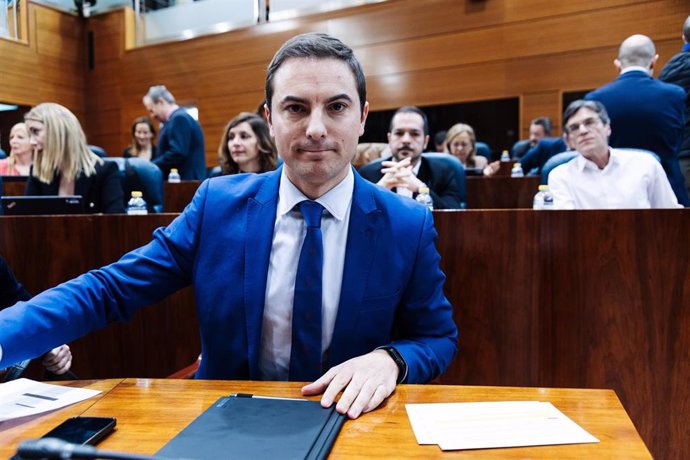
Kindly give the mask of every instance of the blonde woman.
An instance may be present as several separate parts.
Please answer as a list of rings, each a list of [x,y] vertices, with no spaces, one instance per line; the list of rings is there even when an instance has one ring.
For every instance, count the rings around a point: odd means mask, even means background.
[[[25,123],[17,123],[11,128],[9,140],[11,150],[8,158],[0,160],[0,175],[7,176],[28,176],[29,174],[32,162],[32,149],[27,128]]]
[[[488,161],[485,157],[476,155],[476,139],[474,131],[472,127],[466,124],[459,123],[452,126],[448,131],[446,135],[446,145],[447,151],[459,159],[466,168],[475,168],[482,169],[487,165]]]
[[[56,103],[41,103],[24,116],[30,137],[30,142],[35,152],[34,162],[26,188],[25,195],[82,195],[87,213],[124,213],[123,193],[120,176],[116,163],[105,162],[89,150],[83,130],[75,115],[66,108]]]

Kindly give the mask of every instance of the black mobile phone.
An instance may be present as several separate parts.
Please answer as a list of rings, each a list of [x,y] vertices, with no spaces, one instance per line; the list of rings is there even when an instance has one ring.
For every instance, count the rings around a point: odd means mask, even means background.
[[[116,419],[111,417],[73,417],[66,420],[43,436],[43,438],[51,437],[52,438],[57,438],[70,443],[82,445],[86,444],[91,445],[95,445],[112,431],[116,425]]]

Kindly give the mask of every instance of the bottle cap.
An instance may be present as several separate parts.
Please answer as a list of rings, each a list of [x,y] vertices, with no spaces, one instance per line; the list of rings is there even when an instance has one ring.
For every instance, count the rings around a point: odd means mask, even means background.
[[[513,164],[513,169],[521,168],[521,163],[519,162],[517,162]]]
[[[429,193],[429,188],[427,187],[419,187],[418,192],[419,193]]]
[[[135,198],[139,198],[143,196],[143,193],[140,191],[132,191],[131,194],[132,197]]]
[[[170,172],[173,173],[178,173],[178,169],[176,168],[171,168]]]
[[[544,191],[549,189],[549,186],[547,185],[539,185],[538,190],[540,191]]]

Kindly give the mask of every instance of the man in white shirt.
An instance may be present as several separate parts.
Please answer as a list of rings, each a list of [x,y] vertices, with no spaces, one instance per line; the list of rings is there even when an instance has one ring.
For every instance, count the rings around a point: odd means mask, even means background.
[[[557,209],[614,209],[637,208],[681,208],[659,161],[647,152],[630,150],[620,150],[609,147],[608,140],[611,133],[610,119],[603,104],[597,101],[578,100],[570,104],[564,113],[563,120],[568,143],[579,154],[571,161],[557,167],[550,173],[548,180],[549,187],[554,196],[554,204]]]

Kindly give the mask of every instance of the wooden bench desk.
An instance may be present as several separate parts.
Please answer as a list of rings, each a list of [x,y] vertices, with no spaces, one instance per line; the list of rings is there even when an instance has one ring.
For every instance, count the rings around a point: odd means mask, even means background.
[[[614,392],[606,390],[452,386],[433,385],[400,385],[384,406],[357,419],[346,422],[334,445],[329,459],[379,458],[486,458],[631,459],[647,459],[651,456]],[[66,418],[77,415],[94,416],[112,416],[117,418],[117,430],[99,444],[99,448],[143,454],[153,454],[221,396],[237,392],[286,397],[300,397],[300,382],[271,382],[126,379],[122,381],[76,381],[67,384],[105,390],[98,397],[52,413],[32,417],[23,423],[0,422],[0,458],[8,458],[22,440],[39,437]],[[600,443],[444,452],[434,445],[418,446],[405,409],[405,403],[504,401],[527,400],[548,401],[598,439]]]

